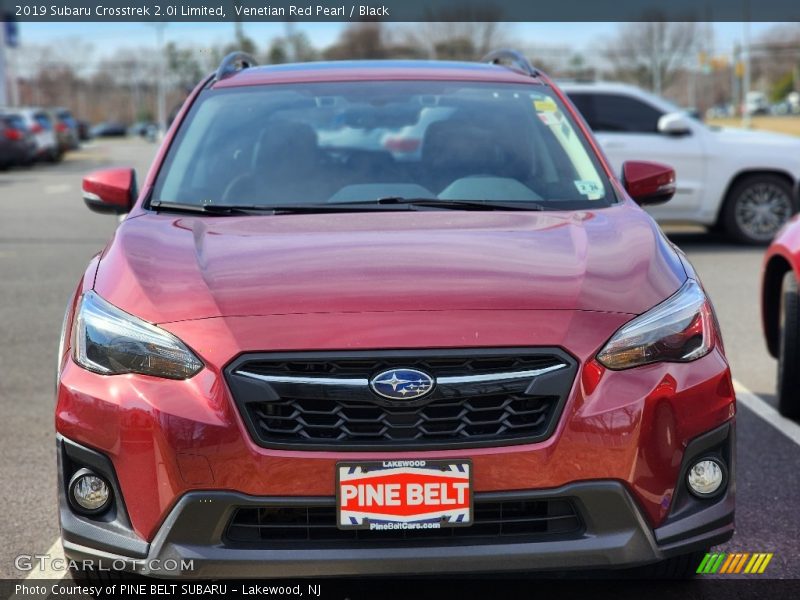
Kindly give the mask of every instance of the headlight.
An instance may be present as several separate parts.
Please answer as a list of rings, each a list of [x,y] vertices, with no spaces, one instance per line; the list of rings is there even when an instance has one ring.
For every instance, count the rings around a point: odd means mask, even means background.
[[[697,282],[690,278],[673,296],[625,325],[612,337],[597,356],[598,361],[610,369],[617,370],[658,362],[688,362],[704,356],[713,348],[717,333],[716,322],[710,302]]]
[[[77,364],[88,370],[105,375],[136,373],[174,379],[187,379],[199,372],[203,364],[181,341],[167,331],[122,311],[99,297],[96,293],[89,291],[84,294],[76,314],[74,329],[73,358]]]

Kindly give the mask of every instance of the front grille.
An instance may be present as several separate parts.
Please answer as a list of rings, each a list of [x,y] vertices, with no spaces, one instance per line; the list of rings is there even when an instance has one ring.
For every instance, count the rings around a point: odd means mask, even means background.
[[[242,356],[226,369],[226,378],[254,441],[266,447],[295,447],[338,450],[473,447],[529,442],[544,439],[552,432],[574,379],[575,365],[573,358],[556,349],[505,349],[499,350],[389,352],[385,351],[360,354],[327,353]],[[385,399],[371,390],[367,382],[377,374],[392,368],[410,368],[425,372],[439,382],[429,394],[417,400]],[[543,375],[506,378],[508,374],[531,373]]]
[[[417,369],[441,376],[493,373],[543,368],[563,361],[561,357],[548,352],[529,354],[510,354],[507,349],[501,354],[492,353],[482,354],[464,354],[460,351],[438,351],[435,355],[426,350],[416,353],[394,352],[388,355],[384,350],[360,357],[349,355],[340,356],[336,353],[316,355],[272,357],[267,355],[260,359],[255,357],[246,361],[246,365],[238,368],[262,374],[282,374],[290,376],[367,377],[391,368],[406,367]]]
[[[438,399],[423,407],[386,407],[367,402],[341,400],[331,407],[328,400],[292,398],[274,402],[255,403],[249,407],[261,437],[278,441],[288,441],[299,438],[309,441],[336,442],[360,441],[389,442],[431,442],[516,436],[534,436],[541,433],[558,398],[554,396],[526,397],[520,394],[498,394],[470,398]]]
[[[368,544],[381,545],[414,544],[434,542],[473,544],[499,542],[510,543],[572,538],[583,534],[583,523],[573,503],[569,498],[550,499],[489,501],[477,497],[474,506],[474,522],[472,526],[413,530],[381,530],[357,529],[341,530],[336,527],[336,504],[299,506],[293,505],[239,508],[234,513],[226,529],[224,540],[227,546],[274,548],[297,546],[356,545],[361,546]]]

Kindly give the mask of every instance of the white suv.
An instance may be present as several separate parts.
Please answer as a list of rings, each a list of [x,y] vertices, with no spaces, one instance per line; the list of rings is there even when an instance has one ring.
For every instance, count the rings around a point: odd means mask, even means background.
[[[708,127],[669,102],[633,86],[611,83],[564,83],[559,86],[566,92],[590,125],[612,163],[618,170],[626,160],[650,160],[667,164],[676,169],[678,190],[675,197],[665,205],[648,207],[648,211],[660,222],[693,222],[724,231],[737,241],[750,244],[766,244],[797,209],[798,185],[800,178],[800,139],[777,134]]]

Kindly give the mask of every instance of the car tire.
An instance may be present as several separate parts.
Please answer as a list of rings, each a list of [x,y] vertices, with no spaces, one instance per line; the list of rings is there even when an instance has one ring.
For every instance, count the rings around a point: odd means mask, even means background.
[[[794,272],[790,270],[784,277],[782,284],[779,329],[779,349],[777,375],[777,390],[778,408],[781,415],[796,420],[800,419],[800,370],[798,366],[800,359],[800,298],[798,294],[798,283]]]
[[[638,577],[652,579],[669,579],[676,580],[692,578],[696,576],[698,567],[709,550],[702,550],[676,556],[639,568],[635,575]]]
[[[720,223],[729,237],[740,243],[751,245],[766,245],[772,240],[779,229],[796,212],[796,204],[791,184],[780,176],[768,174],[760,174],[744,177],[732,186],[726,198],[720,218]]]

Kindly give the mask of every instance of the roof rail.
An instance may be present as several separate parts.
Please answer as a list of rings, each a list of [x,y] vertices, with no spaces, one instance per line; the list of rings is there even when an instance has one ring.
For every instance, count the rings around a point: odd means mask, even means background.
[[[258,64],[254,57],[247,53],[237,51],[231,53],[224,57],[214,76],[214,81],[218,81],[238,71],[255,66]]]
[[[483,57],[482,62],[486,62],[492,64],[501,64],[505,61],[510,62],[512,66],[532,77],[539,77],[540,71],[531,65],[527,58],[521,53],[515,50],[509,49],[500,49],[489,53]]]

